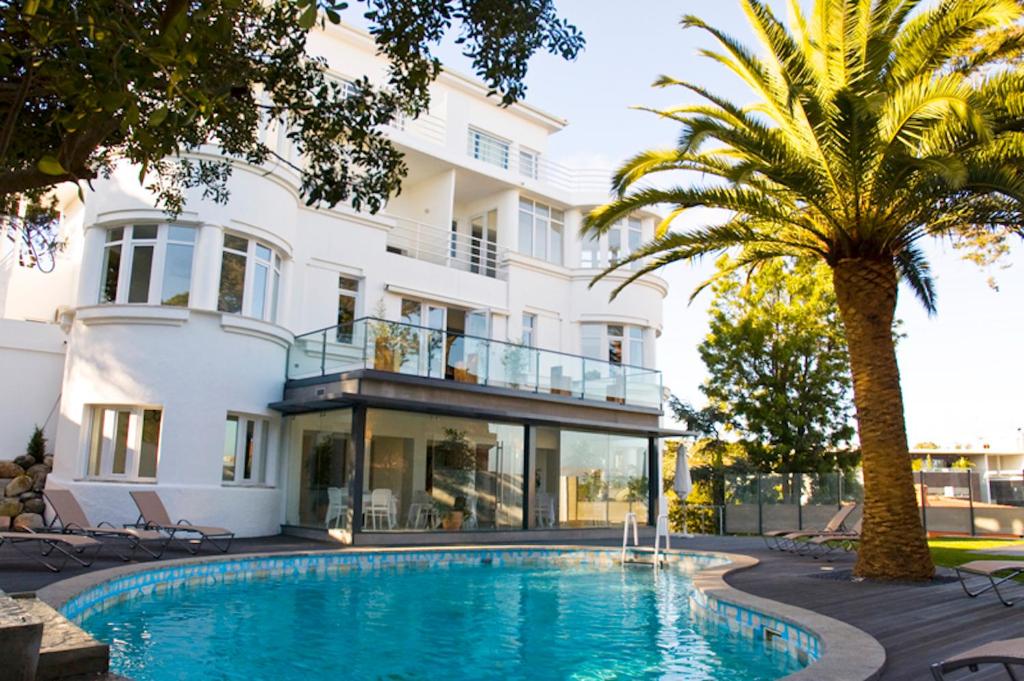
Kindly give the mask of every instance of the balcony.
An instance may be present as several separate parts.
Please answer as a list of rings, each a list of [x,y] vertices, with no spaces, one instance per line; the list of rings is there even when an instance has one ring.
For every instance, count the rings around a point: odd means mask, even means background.
[[[521,184],[528,185],[532,182],[573,193],[610,194],[610,185],[611,171],[604,169],[576,169],[550,160],[543,155],[520,146],[517,154],[513,152],[513,143],[471,127],[468,132],[467,155],[472,158],[507,171]]]
[[[287,380],[307,379],[362,369],[369,369],[542,395],[560,396],[567,399],[660,409],[662,393],[661,372],[653,370],[437,329],[367,316],[345,325],[334,326],[297,336],[288,353]]]
[[[388,234],[387,247],[389,252],[504,281],[508,278],[504,265],[508,250],[483,238],[453,231],[446,231],[436,227],[401,218],[394,218],[396,224]]]

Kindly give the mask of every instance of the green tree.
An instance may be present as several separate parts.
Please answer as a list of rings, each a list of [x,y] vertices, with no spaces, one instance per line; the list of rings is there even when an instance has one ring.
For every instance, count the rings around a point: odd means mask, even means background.
[[[1020,22],[1023,10],[1012,0],[816,0],[808,17],[796,0],[788,2],[791,19],[783,24],[761,0],[740,0],[761,49],[751,49],[694,15],[682,22],[708,34],[720,48],[702,53],[732,71],[752,90],[754,102],[741,106],[698,85],[663,76],[656,85],[679,87],[703,101],[656,112],[683,127],[676,147],[644,152],[627,161],[613,179],[617,198],[589,214],[583,231],[599,234],[639,208],[666,204],[672,208],[652,240],[601,275],[638,263],[640,267],[616,276],[615,292],[647,273],[668,264],[736,249],[735,268],[745,268],[786,256],[824,262],[830,269],[848,344],[865,481],[864,530],[855,570],[858,575],[878,579],[928,580],[934,570],[915,502],[893,330],[898,283],[904,281],[929,311],[935,310],[935,289],[921,244],[926,238],[952,236],[970,227],[1020,232],[1024,182],[1019,172],[1024,158],[1024,74],[986,58],[974,48],[979,36]],[[697,227],[671,231],[673,220],[694,207],[709,208],[722,219]],[[675,173],[660,188],[640,182],[662,172]],[[671,184],[679,173],[694,181]]]
[[[232,160],[259,165],[270,161],[293,167],[301,177],[301,191],[308,204],[350,202],[354,208],[375,212],[397,190],[406,171],[401,155],[387,138],[383,126],[401,116],[414,117],[428,108],[430,84],[441,68],[430,50],[457,26],[457,40],[486,84],[508,105],[522,95],[528,59],[540,49],[572,59],[584,45],[580,32],[556,14],[553,0],[360,0],[378,49],[390,62],[384,83],[373,85],[364,77],[348,89],[325,75],[325,61],[307,51],[308,34],[319,24],[338,23],[349,3],[336,0],[18,0],[0,3],[0,211],[12,213],[18,199],[34,199],[59,182],[86,182],[106,174],[122,159],[140,167],[140,177],[171,212],[180,211],[186,188],[201,187],[205,196],[225,201]],[[277,120],[302,158],[301,166],[282,156],[261,139],[262,124]],[[225,157],[189,155],[214,139]]]
[[[810,261],[778,260],[766,262],[748,277],[742,277],[725,255],[716,264],[725,274],[713,282],[709,333],[698,349],[711,377],[701,388],[712,404],[719,404],[728,416],[728,425],[740,435],[752,463],[763,471],[784,473],[835,470],[837,450],[846,449],[853,435],[848,353],[827,266]]]

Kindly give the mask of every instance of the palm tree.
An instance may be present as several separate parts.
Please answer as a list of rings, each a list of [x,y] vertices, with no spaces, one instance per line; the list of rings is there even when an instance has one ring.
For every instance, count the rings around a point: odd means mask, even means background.
[[[905,282],[930,312],[935,310],[935,289],[920,242],[927,237],[950,237],[967,230],[1021,234],[1021,208],[1024,203],[1024,72],[994,63],[1019,48],[1020,32],[998,32],[1021,21],[1022,9],[1014,0],[816,0],[808,16],[796,0],[789,0],[789,20],[783,24],[761,0],[740,0],[763,50],[757,53],[697,17],[686,16],[681,23],[712,35],[719,49],[701,53],[736,73],[753,92],[755,103],[742,107],[697,85],[662,76],[655,85],[680,87],[700,97],[702,103],[654,112],[683,124],[677,147],[643,152],[626,162],[612,180],[616,199],[594,210],[584,222],[583,233],[599,234],[639,208],[666,205],[672,208],[651,241],[598,276],[637,262],[612,295],[643,275],[670,263],[736,250],[735,267],[754,268],[770,259],[791,257],[825,261],[831,269],[838,304],[847,335],[865,479],[864,527],[855,573],[875,579],[929,579],[934,570],[916,507],[892,328],[899,280]],[[672,221],[693,207],[722,209],[721,222],[672,232]],[[640,180],[665,172],[701,178],[691,185],[658,187]]]

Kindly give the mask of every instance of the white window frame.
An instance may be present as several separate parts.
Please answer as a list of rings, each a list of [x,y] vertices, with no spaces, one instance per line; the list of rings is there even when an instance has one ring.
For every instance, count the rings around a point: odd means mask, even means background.
[[[564,264],[565,228],[565,214],[563,210],[529,198],[521,196],[518,205],[517,236],[517,250],[521,253],[560,266]],[[530,250],[526,251],[522,242],[523,217],[527,215],[530,219]],[[543,243],[544,249],[542,254],[539,245]],[[546,217],[542,215],[542,211],[546,211]]]
[[[522,336],[521,340],[522,344],[531,347],[537,347],[537,322],[538,318],[537,314],[527,312],[522,313]]]
[[[89,404],[86,410],[88,427],[86,429],[84,465],[84,478],[96,480],[137,482],[154,482],[158,479],[164,432],[165,416],[163,407],[154,405]],[[96,427],[107,423],[105,418],[101,420],[96,417],[107,411],[115,413],[111,428],[112,432],[116,427],[116,413],[121,412],[129,412],[129,420],[126,438],[125,470],[122,474],[113,472],[113,461],[116,444],[113,432],[100,434],[101,440],[99,444],[101,451],[99,457],[100,470],[95,474],[92,469],[93,447],[97,436]],[[159,411],[161,416],[157,442],[156,463],[156,474],[152,477],[141,477],[138,472],[141,455],[144,411]]]
[[[225,314],[236,314],[276,324],[281,292],[281,276],[282,258],[276,247],[267,242],[242,233],[225,232],[225,236],[233,236],[247,241],[246,251],[230,248],[223,242],[221,249],[220,268],[223,269],[223,256],[225,252],[246,256],[241,312],[237,313],[221,310],[218,302],[218,312]],[[267,267],[268,274],[263,297],[264,307],[261,314],[257,315],[254,310],[256,269],[259,264]],[[271,252],[269,260],[259,257],[256,250],[260,245]],[[218,273],[218,301],[220,296],[221,273]]]
[[[468,155],[475,159],[507,170],[509,167],[511,151],[511,141],[502,138],[471,126],[468,129]],[[490,152],[485,148],[489,146],[495,148]]]
[[[520,146],[519,151],[519,175],[535,180],[539,179],[540,174],[539,170],[540,158],[540,153],[529,148]]]
[[[194,288],[196,246],[198,239],[198,230],[194,226],[171,223],[152,223],[143,222],[135,224],[117,225],[104,228],[105,233],[101,263],[101,273],[97,298],[99,304],[163,305],[163,294],[164,276],[168,244],[192,246],[192,256],[189,275],[189,306]],[[153,250],[146,301],[129,302],[132,268],[136,246],[151,246]],[[120,246],[120,261],[114,300],[105,300],[106,275],[109,251],[116,246]],[[170,238],[171,227],[190,229],[195,237],[190,242]],[[158,230],[155,238],[135,238],[134,233],[136,227],[154,227]],[[121,239],[109,240],[109,235],[115,230],[122,230]]]
[[[338,308],[335,312],[340,314],[341,300],[342,297],[348,298],[352,300],[353,314],[353,322],[359,318],[360,304],[361,299],[360,297],[363,287],[363,281],[358,278],[342,272],[338,274]],[[355,328],[352,329],[352,338],[348,341],[341,340],[340,335],[340,321],[336,331],[336,341],[340,343],[351,344],[355,342]],[[355,290],[347,289],[341,285],[341,279],[345,279],[354,282],[356,286]]]
[[[642,355],[647,355],[647,340],[648,336],[646,327],[615,322],[583,322],[580,326],[580,354],[588,358],[605,362],[609,362],[611,340],[614,338],[622,342],[622,354],[621,365],[627,366],[644,367],[644,356],[637,358],[633,357],[633,343],[639,341]],[[597,341],[597,351],[600,356],[595,356],[584,351],[586,340]],[[623,331],[622,336],[611,336],[608,331],[609,326],[622,327]],[[588,331],[598,330],[597,334],[590,336],[586,335]]]
[[[221,482],[223,486],[266,486],[267,463],[271,457],[270,446],[272,438],[272,427],[269,417],[228,411],[224,421],[225,432],[224,443],[225,447],[222,451]],[[237,426],[233,456],[233,478],[224,479],[225,452],[227,443],[227,422],[236,418]],[[245,477],[245,447],[247,440],[246,433],[250,422],[253,426],[253,458],[250,475]]]

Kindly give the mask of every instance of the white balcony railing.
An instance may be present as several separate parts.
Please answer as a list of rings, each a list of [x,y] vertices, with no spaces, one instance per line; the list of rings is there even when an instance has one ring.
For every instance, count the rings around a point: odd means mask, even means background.
[[[455,269],[505,281],[507,277],[505,265],[507,250],[490,241],[463,233],[445,230],[429,225],[402,218],[394,218],[396,224],[388,234],[387,247],[390,252]]]

